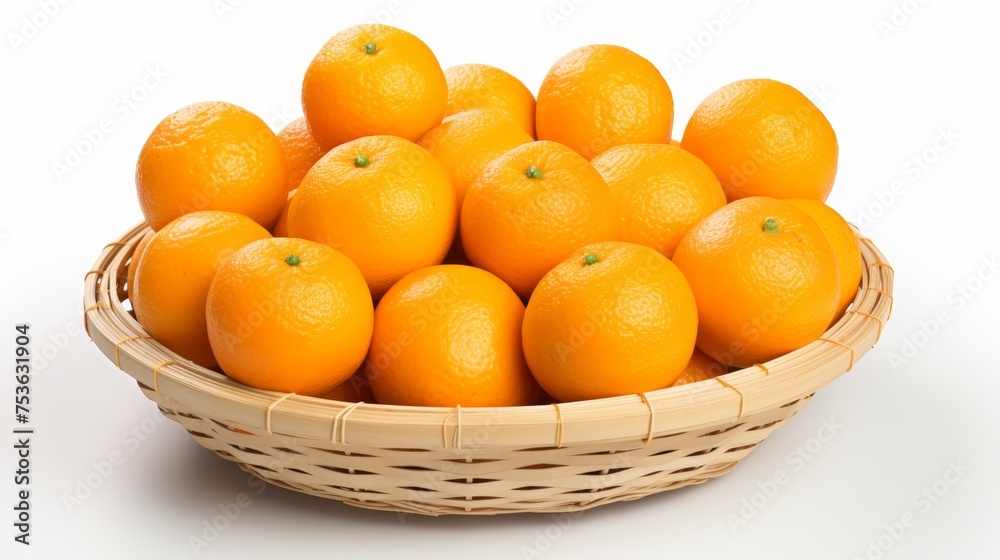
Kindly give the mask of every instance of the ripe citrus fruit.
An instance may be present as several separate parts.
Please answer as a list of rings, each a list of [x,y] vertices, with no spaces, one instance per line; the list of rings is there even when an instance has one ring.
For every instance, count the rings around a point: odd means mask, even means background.
[[[619,232],[617,207],[610,189],[590,163],[565,146],[552,141],[537,141],[516,147],[488,164],[466,195],[461,215],[461,237],[466,254],[472,263],[499,276],[523,298],[527,298],[544,274],[585,244],[615,239]]]
[[[291,122],[278,133],[277,137],[285,152],[288,164],[288,175],[287,187],[290,192],[297,188],[302,179],[315,162],[319,160],[326,152],[316,141],[310,132],[304,116]]]
[[[270,237],[267,231],[252,220],[240,214],[218,211],[201,211],[184,215],[161,228],[148,242],[138,263],[135,276],[136,289],[133,304],[137,319],[146,332],[169,349],[201,366],[213,368],[217,363],[209,343],[205,314],[207,294],[218,267],[236,251],[251,242]]]
[[[429,153],[412,142],[393,136],[369,136],[343,144],[327,153],[307,174],[292,201],[288,218],[288,235],[324,243],[344,253],[358,265],[374,296],[378,298],[395,282],[411,271],[441,262],[449,249],[456,227],[455,193],[443,168]]]
[[[456,193],[457,211],[461,209],[467,190],[489,162],[515,147],[534,141],[507,114],[496,110],[480,110],[467,111],[445,118],[441,124],[432,129],[419,140],[418,144],[429,152],[441,163]]]
[[[305,115],[312,133],[322,147],[328,149],[363,136],[380,135],[395,135],[414,141],[441,121],[447,101],[447,84],[442,70],[434,54],[425,43],[415,36],[398,28],[380,24],[366,24],[349,28],[336,34],[324,45],[308,67],[303,81],[302,100]]]
[[[808,214],[789,204],[767,197],[749,197],[729,204],[709,216],[689,231],[676,250],[672,261],[682,270],[694,292],[699,312],[698,347],[722,364],[745,367],[772,359],[812,342],[824,332],[834,315],[840,297],[839,278],[835,255],[819,226]]]
[[[811,198],[825,202],[832,188],[837,170],[838,145],[835,133],[823,113],[803,94],[791,86],[777,81],[765,79],[748,79],[729,84],[712,93],[696,108],[685,129],[681,146],[706,162],[720,180],[729,201],[751,196],[764,196],[776,198]]]
[[[248,244],[221,264],[208,293],[206,312],[209,340],[223,372],[243,384],[263,389],[312,396],[323,395],[350,377],[362,363],[370,342],[373,316],[372,300],[360,271],[346,256],[324,245],[300,239],[272,238]]]
[[[135,277],[139,262],[147,244],[155,232],[149,231],[137,242],[127,270],[127,294],[130,301],[134,302],[135,292]]]
[[[676,266],[653,248],[622,242],[603,242],[585,246],[552,269],[538,284],[528,304],[524,319],[522,339],[526,360],[532,372],[544,390],[559,401],[572,401],[644,392],[668,387],[682,373],[693,352],[698,326],[698,314],[691,289]]]
[[[555,63],[544,78],[539,90],[536,109],[536,131],[539,139],[556,141],[565,144],[589,160],[612,146],[635,143],[666,143],[670,140],[674,111],[672,93],[663,77],[653,64],[639,55],[623,47],[611,45],[590,45],[570,52]]]
[[[168,116],[158,124],[141,149],[136,170],[136,185],[139,202],[147,223],[155,231],[181,215],[200,210],[224,210],[246,215],[265,228],[270,228],[278,217],[287,192],[287,167],[286,156],[276,136],[260,118],[245,109],[224,102],[206,102],[187,106]]]
[[[426,268],[410,273],[393,286],[380,301],[375,313],[375,328],[367,363],[373,391],[379,403],[424,406],[513,406],[534,404],[540,389],[525,364],[520,341],[524,306],[515,293],[497,277],[480,269],[458,265],[440,265]]]
[[[696,382],[714,378],[728,372],[728,368],[710,357],[698,348],[695,348],[690,360],[681,375],[675,380],[672,386],[677,386]]]
[[[836,257],[840,276],[840,295],[838,309],[834,320],[840,317],[853,301],[858,291],[862,273],[862,257],[857,238],[852,228],[841,215],[824,203],[811,199],[791,199],[785,201],[810,215],[818,224],[830,243]]]
[[[726,203],[725,195],[718,180],[708,166],[691,154],[680,148],[665,144],[631,144],[611,148],[594,158],[591,163],[604,178],[618,202],[621,214],[622,240],[652,247],[670,258],[684,234],[697,223]]]
[[[364,364],[360,370],[328,392],[322,395],[321,398],[345,402],[359,402],[372,403],[377,402],[371,390],[371,385],[364,371]]]
[[[288,192],[287,199],[277,220],[271,230],[272,236],[275,237],[288,237],[288,228],[287,224],[288,220],[288,214],[292,200],[297,189]]]
[[[483,64],[462,64],[448,69],[444,71],[448,89],[448,96],[445,117],[473,109],[492,108],[504,111],[534,140],[535,128],[535,99],[530,90],[517,78],[501,69]]]

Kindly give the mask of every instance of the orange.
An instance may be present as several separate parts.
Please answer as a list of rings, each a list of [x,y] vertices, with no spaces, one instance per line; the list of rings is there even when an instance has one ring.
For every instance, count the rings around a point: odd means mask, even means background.
[[[660,253],[648,247],[624,242],[603,242],[584,246],[554,268],[539,282],[525,312],[522,335],[525,356],[532,373],[546,392],[559,401],[575,401],[650,391],[667,387],[680,375],[691,358],[698,328],[698,316],[694,295],[678,268]]]
[[[833,209],[824,203],[811,199],[791,199],[785,201],[810,215],[818,224],[831,245],[836,258],[840,275],[840,299],[834,321],[841,316],[853,301],[859,288],[862,272],[862,260],[860,248],[854,231],[845,219]]]
[[[127,282],[126,282],[128,298],[131,302],[135,302],[135,276],[139,261],[150,239],[156,232],[149,231],[137,242],[127,270]]]
[[[664,144],[633,144],[614,147],[595,157],[591,162],[606,181],[619,204],[623,240],[652,247],[670,258],[684,234],[693,226],[726,203],[725,195],[718,180],[708,166],[691,154],[680,148]]]
[[[695,110],[684,131],[681,146],[707,163],[720,180],[729,201],[751,196],[764,196],[776,198],[812,198],[824,202],[829,195],[837,172],[838,145],[835,133],[825,116],[806,96],[790,85],[767,79],[747,79],[726,85],[708,96]]]
[[[287,226],[289,209],[291,205],[292,200],[297,189],[294,189],[288,193],[286,202],[275,224],[271,230],[272,236],[277,237],[288,237],[288,231]]]
[[[461,238],[467,256],[472,263],[499,276],[523,298],[527,298],[544,274],[585,244],[616,239],[619,229],[616,203],[608,186],[589,162],[565,146],[551,141],[537,141],[516,147],[488,164],[466,195],[461,215]]]
[[[530,90],[517,78],[501,69],[483,64],[463,64],[446,69],[444,73],[448,89],[447,105],[445,111],[445,117],[472,109],[485,108],[499,109],[507,113],[534,140],[535,128],[535,99]]]
[[[248,244],[221,264],[208,294],[206,312],[209,340],[223,372],[237,381],[256,388],[312,396],[322,396],[349,378],[364,360],[371,339],[373,312],[372,300],[360,271],[346,256],[324,245],[300,239],[272,238]]]
[[[418,144],[429,152],[441,163],[455,191],[459,212],[469,187],[488,163],[514,147],[531,142],[533,138],[523,131],[507,114],[495,110],[471,110],[448,117],[439,125],[432,129],[419,140]]]
[[[324,150],[366,135],[395,135],[414,141],[440,122],[447,104],[447,84],[438,60],[426,44],[414,35],[397,28],[380,24],[366,24],[349,28],[336,34],[324,45],[308,67],[303,81],[302,100],[304,111],[310,130]]]
[[[538,93],[536,112],[537,139],[552,140],[565,144],[589,160],[612,146],[635,143],[667,143],[670,139],[674,113],[672,93],[663,77],[653,64],[639,55],[623,47],[611,45],[590,45],[570,52],[555,63],[544,78]]]
[[[322,395],[321,398],[345,402],[359,402],[372,403],[377,402],[371,390],[371,385],[364,371],[363,364],[360,370],[328,392]]]
[[[288,177],[287,186],[289,191],[296,189],[304,176],[315,162],[319,160],[326,152],[315,140],[308,128],[305,118],[301,117],[288,124],[278,133],[277,137],[285,152],[288,164]]]
[[[251,242],[270,237],[268,232],[252,220],[240,214],[218,211],[201,211],[184,215],[166,225],[150,238],[138,263],[134,281],[141,289],[136,288],[132,302],[138,321],[145,331],[169,349],[201,366],[212,368],[218,366],[209,343],[205,315],[207,293],[218,267],[236,251]]]
[[[198,210],[223,210],[247,215],[267,230],[276,222],[287,193],[287,162],[281,144],[268,126],[256,115],[235,105],[221,102],[206,102],[187,106],[171,114],[159,123],[141,148],[136,171],[136,185],[140,206],[147,223],[155,232],[179,216]]]
[[[288,219],[288,235],[324,243],[344,253],[357,264],[364,276],[374,297],[379,298],[393,284],[409,272],[441,262],[447,253],[456,229],[455,193],[442,166],[426,151],[412,142],[393,136],[371,136],[349,142],[331,150],[308,172],[291,203]]]
[[[690,360],[684,370],[671,386],[677,386],[696,382],[714,378],[719,376],[728,372],[728,368],[722,364],[714,360],[699,349],[695,348]]]
[[[729,204],[709,216],[689,231],[676,250],[673,261],[685,275],[693,290],[698,305],[699,319],[698,347],[714,359],[728,366],[746,367],[772,359],[812,342],[822,335],[833,317],[840,297],[838,268],[835,255],[819,226],[808,214],[789,204],[767,197],[749,197]]]
[[[374,332],[367,363],[373,392],[379,403],[424,406],[514,406],[535,404],[540,389],[525,364],[520,341],[524,306],[516,294],[497,277],[481,269],[458,265],[441,265],[426,268],[410,273],[393,286],[380,301],[376,310]]]

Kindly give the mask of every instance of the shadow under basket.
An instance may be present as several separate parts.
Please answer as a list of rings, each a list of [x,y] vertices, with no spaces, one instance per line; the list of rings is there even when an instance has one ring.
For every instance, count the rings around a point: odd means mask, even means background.
[[[727,473],[757,445],[807,404],[815,391],[849,370],[877,341],[892,309],[893,271],[871,240],[859,237],[864,264],[860,289],[850,309],[818,340],[777,359],[702,382],[640,394],[562,404],[499,408],[435,408],[340,402],[254,389],[183,359],[145,334],[126,303],[125,278],[134,246],[149,229],[141,223],[103,249],[93,269],[85,275],[84,322],[88,335],[109,360],[137,381],[141,390],[167,417],[182,424],[198,443],[271,484],[365,508],[430,515],[576,511],[704,482]]]

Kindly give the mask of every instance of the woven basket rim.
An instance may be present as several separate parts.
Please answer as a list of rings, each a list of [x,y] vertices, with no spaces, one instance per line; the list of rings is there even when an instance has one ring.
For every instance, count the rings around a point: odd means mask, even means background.
[[[424,407],[342,402],[252,388],[185,360],[149,337],[125,306],[125,279],[128,262],[136,243],[150,228],[143,221],[103,248],[93,268],[85,276],[84,329],[106,357],[141,384],[169,400],[180,402],[225,426],[230,422],[260,429],[280,437],[405,450],[563,447],[601,442],[644,442],[726,422],[736,424],[752,414],[787,405],[812,393],[849,370],[877,342],[892,310],[893,270],[874,243],[856,230],[864,264],[859,292],[847,312],[816,341],[776,359],[706,381],[639,394],[567,403],[513,407]],[[809,366],[836,362],[837,368]]]

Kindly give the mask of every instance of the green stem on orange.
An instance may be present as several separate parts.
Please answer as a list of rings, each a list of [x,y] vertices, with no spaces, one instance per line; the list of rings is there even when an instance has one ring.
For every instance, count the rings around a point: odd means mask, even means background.
[[[538,179],[543,177],[543,173],[541,169],[534,165],[532,165],[525,171],[525,175],[529,178],[534,179]]]
[[[371,55],[371,54],[375,54],[377,49],[375,43],[369,43],[364,46],[364,49],[365,53]]]
[[[290,266],[298,266],[302,260],[298,256],[294,254],[289,254],[285,259],[286,264]]]
[[[777,221],[773,218],[767,218],[763,227],[763,232],[769,234],[777,234],[781,232],[778,226]]]
[[[354,163],[356,167],[362,168],[368,165],[370,161],[365,155],[360,155],[355,158]]]
[[[599,257],[595,254],[587,254],[584,259],[585,264],[588,265],[592,265],[598,262],[599,261]]]

